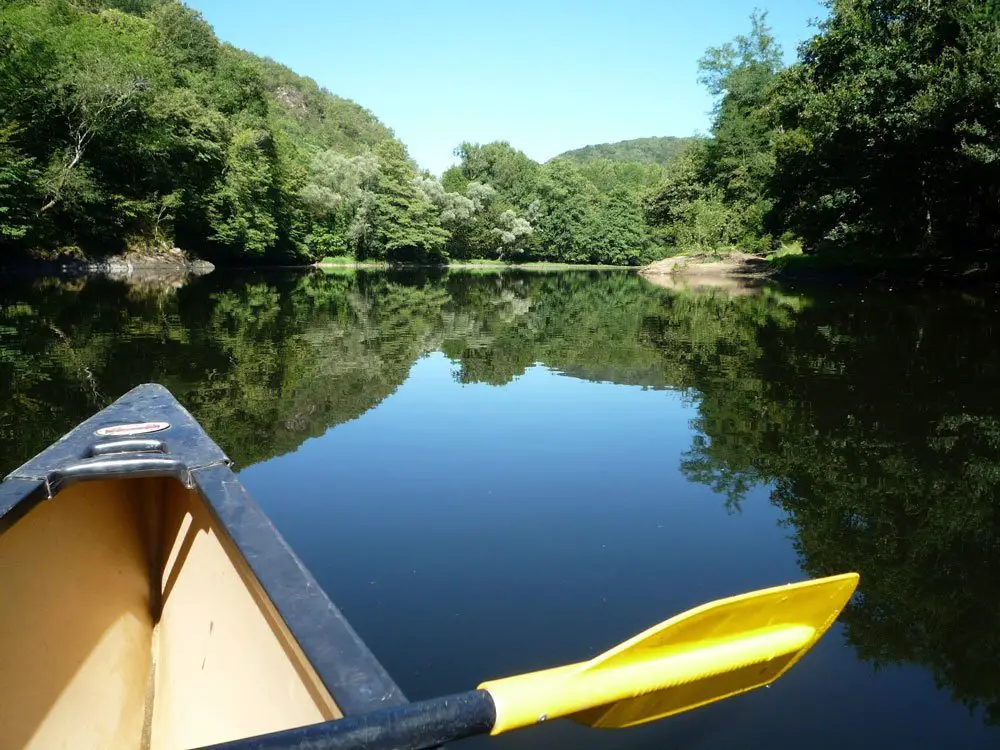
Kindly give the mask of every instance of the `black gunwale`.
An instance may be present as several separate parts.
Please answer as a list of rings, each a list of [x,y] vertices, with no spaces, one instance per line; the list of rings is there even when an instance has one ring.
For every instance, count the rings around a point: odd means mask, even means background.
[[[183,406],[160,384],[138,385],[7,476],[0,485],[0,535],[40,502],[56,497],[60,489],[78,480],[140,476],[169,476],[199,491],[218,523],[238,549],[296,641],[345,717],[407,704],[405,696],[233,473],[230,461]],[[100,445],[122,440],[118,437],[101,438],[94,432],[101,427],[146,422],[168,422],[170,427],[151,436],[165,445],[159,457],[140,451],[101,456]]]

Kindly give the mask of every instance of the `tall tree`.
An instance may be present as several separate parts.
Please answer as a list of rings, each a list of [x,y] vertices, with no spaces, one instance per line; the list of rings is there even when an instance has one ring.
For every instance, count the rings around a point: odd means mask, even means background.
[[[770,208],[768,185],[774,167],[774,127],[769,112],[770,93],[782,64],[782,53],[767,23],[765,13],[755,12],[751,15],[749,33],[740,35],[726,44],[708,49],[699,62],[699,80],[715,99],[711,137],[692,142],[668,164],[662,182],[651,187],[647,204],[650,218],[661,225],[658,235],[679,250],[691,249],[708,250],[736,245],[748,250],[769,250],[774,243],[763,221]]]
[[[59,252],[68,247],[97,254],[176,243],[220,259],[302,259],[314,251],[307,243],[321,233],[302,196],[313,154],[333,147],[350,157],[392,135],[364,109],[334,96],[278,64],[219,43],[205,19],[176,0],[19,0],[0,5],[0,243],[21,253]]]
[[[499,192],[502,199],[515,208],[526,211],[536,196],[539,165],[528,157],[505,142],[496,142],[483,145],[463,143],[455,152],[461,158],[460,175],[467,181],[476,181],[489,184]]]
[[[641,207],[634,193],[624,186],[618,186],[603,201],[599,210],[592,235],[592,261],[617,265],[635,265],[645,260],[649,260],[649,239]]]
[[[754,12],[750,17],[751,28],[749,34],[737,36],[734,40],[720,47],[710,48],[699,62],[699,79],[717,99],[711,139],[705,143],[705,176],[722,191],[726,202],[731,205],[741,228],[741,242],[746,246],[754,246],[763,233],[763,217],[769,207],[766,195],[767,182],[774,168],[773,129],[767,110],[769,90],[782,66],[782,53],[766,20],[766,13]]]
[[[439,224],[439,214],[433,205],[420,194],[414,184],[416,171],[410,162],[403,146],[397,142],[385,141],[374,150],[380,165],[372,211],[374,218],[374,234],[371,250],[373,256],[393,261],[436,261],[444,258],[444,246],[450,234]]]
[[[49,38],[58,59],[56,93],[66,127],[64,148],[52,156],[44,177],[44,203],[39,209],[43,213],[55,207],[71,193],[81,194],[87,191],[87,177],[81,174],[84,156],[95,138],[113,139],[116,133],[130,126],[129,119],[137,120],[147,94],[164,72],[161,62],[150,52],[156,38],[155,27],[147,22],[119,11],[108,10],[95,14],[82,14]]]
[[[371,151],[354,157],[348,157],[331,150],[319,152],[314,158],[301,193],[301,198],[313,215],[312,229],[307,239],[318,257],[342,255],[346,253],[362,258],[368,255],[371,238],[370,209],[374,202],[374,191],[378,182],[379,160]]]
[[[543,165],[538,182],[538,252],[542,258],[562,262],[590,262],[595,249],[593,233],[597,198],[597,189],[581,176],[576,167],[569,161],[559,159]]]
[[[1000,115],[995,103],[1000,92],[1000,7],[992,0],[832,0],[829,15],[817,35],[803,47],[801,61],[782,75],[776,109],[780,132],[773,189],[775,208],[771,221],[775,227],[800,233],[808,251],[830,250],[868,255],[958,252],[994,246],[1000,238]]]

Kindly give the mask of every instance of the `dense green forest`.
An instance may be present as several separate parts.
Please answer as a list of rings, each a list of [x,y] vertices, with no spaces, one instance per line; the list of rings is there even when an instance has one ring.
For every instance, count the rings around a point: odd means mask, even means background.
[[[202,17],[176,0],[7,0],[0,8],[0,253],[103,253],[176,245],[221,261],[307,262],[331,256],[380,261],[437,263],[452,259],[484,258],[635,265],[678,252],[732,248],[768,253],[788,241],[844,261],[976,253],[994,248],[1000,224],[1000,4],[995,0],[830,0],[828,15],[788,68],[762,12],[753,14],[747,34],[708,50],[698,63],[699,77],[716,101],[709,136],[702,139],[647,139],[584,149],[539,165],[507,143],[459,145],[460,164],[439,179],[417,168],[400,142],[372,114],[279,65],[220,43]]]
[[[676,176],[654,200],[655,220],[667,225],[687,219],[707,227],[711,244],[734,244],[752,250],[771,248],[781,239],[799,239],[807,253],[824,254],[844,263],[881,262],[900,257],[968,255],[995,248],[1000,230],[1000,108],[1000,4],[994,0],[828,0],[829,13],[814,36],[800,47],[797,62],[786,68],[763,15],[752,16],[750,33],[707,53],[699,63],[702,81],[717,98],[711,139],[678,161]]]
[[[276,64],[221,43],[199,14],[175,0],[13,0],[0,6],[0,244],[5,257],[18,253],[91,255],[179,246],[215,261],[311,262],[329,256],[396,262],[440,262],[450,258],[482,257],[635,264],[654,257],[637,196],[659,177],[648,165],[596,164],[581,172],[568,164],[538,165],[504,144],[466,145],[460,174],[443,182],[419,171],[400,142],[372,114]]]
[[[315,224],[299,196],[314,153],[329,149],[352,156],[393,142],[391,132],[360,106],[332,95],[280,65],[224,45],[196,12],[169,0],[111,0],[92,2],[14,0],[0,6],[0,240],[6,249],[55,251],[71,245],[90,253],[178,244],[214,259],[269,257],[288,261],[302,257]]]
[[[673,159],[689,145],[698,140],[695,138],[664,136],[662,137],[648,137],[616,142],[591,145],[567,151],[558,155],[555,159],[565,159],[579,165],[598,160],[641,163],[654,163],[666,168]]]

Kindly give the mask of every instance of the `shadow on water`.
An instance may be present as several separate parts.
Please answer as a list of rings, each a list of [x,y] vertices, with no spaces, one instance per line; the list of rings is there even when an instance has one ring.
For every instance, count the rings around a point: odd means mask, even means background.
[[[396,391],[420,357],[439,350],[452,360],[458,382],[505,385],[537,363],[573,378],[680,391],[698,407],[681,469],[689,481],[713,488],[736,514],[750,489],[766,484],[773,503],[783,509],[803,569],[812,575],[858,569],[862,575],[861,594],[845,614],[846,636],[861,657],[877,665],[914,664],[929,670],[937,684],[990,723],[1000,723],[1000,439],[1000,296],[936,292],[867,293],[861,290],[804,294],[767,286],[749,296],[657,289],[631,273],[483,274],[448,273],[435,277],[360,271],[355,273],[214,274],[167,293],[152,293],[106,281],[8,285],[0,291],[0,468],[7,472],[130,387],[150,380],[169,387],[241,467],[294,451],[305,441],[366,413]]]

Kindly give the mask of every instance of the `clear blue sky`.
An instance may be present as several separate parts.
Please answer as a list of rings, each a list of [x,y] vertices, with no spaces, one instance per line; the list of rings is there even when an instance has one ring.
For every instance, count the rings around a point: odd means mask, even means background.
[[[696,81],[697,61],[707,47],[718,45],[747,30],[749,13],[757,6],[769,11],[769,21],[789,60],[794,59],[796,45],[813,34],[809,22],[826,14],[820,0],[509,0],[502,2],[451,0],[187,0],[211,23],[222,40],[281,62],[369,109],[400,137],[417,163],[438,175],[454,161],[453,149],[463,141],[482,142],[505,139],[539,162],[583,145],[657,135],[689,135],[708,130],[711,101]]]

